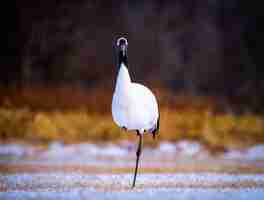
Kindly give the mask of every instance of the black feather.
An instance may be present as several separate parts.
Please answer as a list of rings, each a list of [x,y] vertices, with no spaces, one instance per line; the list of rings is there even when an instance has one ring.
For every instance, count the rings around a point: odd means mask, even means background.
[[[153,136],[153,140],[154,138],[155,140],[156,134],[158,134],[160,127],[160,113],[157,121],[156,128],[151,132]]]

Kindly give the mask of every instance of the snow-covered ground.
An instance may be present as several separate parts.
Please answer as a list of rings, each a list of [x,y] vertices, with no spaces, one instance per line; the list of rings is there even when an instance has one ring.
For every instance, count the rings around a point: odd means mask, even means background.
[[[76,144],[70,145],[65,145],[59,142],[55,142],[51,143],[47,149],[41,150],[28,145],[22,144],[0,144],[0,160],[2,156],[12,156],[18,158],[29,156],[33,156],[35,153],[40,158],[52,160],[63,159],[69,160],[67,159],[78,156],[79,157],[101,157],[99,156],[108,157],[126,157],[134,153],[136,148],[135,144],[127,141],[126,141],[118,145],[111,144],[97,145],[89,143]],[[196,142],[185,141],[181,141],[176,143],[165,142],[161,142],[159,146],[155,148],[144,147],[144,153],[159,157],[160,155],[168,157],[183,156],[191,157],[202,158],[210,156],[206,148],[200,144]],[[239,150],[231,149],[221,155],[222,158],[231,159],[256,160],[264,160],[264,145],[259,145],[253,146],[243,150]]]
[[[0,175],[0,180],[3,189],[4,187],[6,191],[27,190],[47,190],[51,191],[56,190],[68,190],[77,187],[84,187],[105,190],[109,189],[118,190],[127,190],[131,185],[133,174],[92,174],[56,172],[54,173],[29,173],[6,175]],[[234,188],[257,187],[264,187],[264,174],[247,174],[239,175],[220,173],[222,174],[214,173],[173,173],[169,174],[165,173],[151,174],[139,174],[137,181],[137,187],[140,191],[144,188],[150,188],[165,187],[169,188],[176,187],[188,187],[211,188],[217,187],[222,188],[230,187]]]
[[[113,144],[109,143],[105,144],[93,144],[89,143],[73,144],[66,145],[59,142],[53,142],[47,148],[39,147],[35,147],[24,144],[0,144],[0,165],[7,165],[10,169],[10,165],[15,166],[23,165],[40,166],[70,166],[75,166],[101,168],[133,168],[135,164],[135,156],[136,144],[128,141],[124,141],[119,144]],[[140,163],[142,168],[154,168],[166,172],[166,169],[170,169],[170,171],[186,171],[190,172],[195,171],[208,171],[234,172],[240,169],[253,169],[253,171],[259,172],[261,168],[264,168],[264,145],[258,145],[242,150],[231,149],[221,154],[213,155],[202,145],[196,142],[185,141],[181,141],[177,143],[161,142],[156,148],[144,147]]]
[[[57,142],[51,143],[47,148],[30,146],[25,144],[0,144],[0,200],[10,199],[43,199],[47,200],[60,199],[72,200],[87,199],[155,199],[236,199],[264,199],[264,145],[258,145],[242,150],[231,149],[219,155],[211,155],[204,146],[196,142],[184,141],[176,143],[163,142],[155,148],[144,147],[140,163],[139,173],[135,189],[130,189],[135,163],[135,154],[136,144],[125,141],[119,144],[101,144],[97,145],[88,143],[67,145]]]
[[[124,141],[119,144],[97,144],[86,143],[65,145],[59,142],[53,142],[47,148],[39,147],[35,147],[24,144],[0,144],[0,166],[8,171],[10,167],[17,168],[11,172],[16,172],[18,167],[22,166],[24,172],[30,171],[29,168],[37,172],[39,167],[49,167],[49,171],[52,171],[52,167],[56,166],[62,168],[66,166],[75,166],[71,171],[75,171],[76,167],[82,171],[87,171],[88,167],[90,172],[92,167],[98,169],[102,169],[100,172],[108,172],[112,169],[131,168],[135,167],[135,156],[136,144],[128,141]],[[244,172],[264,172],[264,145],[258,145],[242,150],[231,149],[221,154],[215,155],[210,154],[208,150],[202,145],[196,142],[185,141],[181,141],[177,143],[161,142],[156,148],[144,147],[140,163],[141,168],[150,169],[156,169],[153,171],[166,172],[190,172],[196,171],[219,172],[237,172],[241,170]],[[26,170],[26,166],[30,166]],[[97,169],[95,173],[99,172]]]
[[[4,193],[0,194],[0,199],[3,200],[68,200],[83,200],[92,199],[123,200],[130,200],[134,199],[141,200],[149,199],[156,200],[176,200],[201,200],[199,199],[208,200],[262,200],[264,197],[264,190],[260,188],[250,189],[252,188],[244,189],[224,189],[220,190],[215,188],[210,189],[196,188],[177,188],[169,189],[165,188],[153,189],[148,189],[141,191],[137,192],[131,191],[109,191],[103,192],[97,191],[93,189],[76,188],[68,191],[50,191],[30,192],[24,191]]]
[[[107,174],[101,175],[87,175],[75,173],[68,174],[60,173],[38,173],[36,174],[24,174],[4,175],[0,176],[0,181],[2,188],[6,188],[4,192],[0,192],[0,200],[10,199],[14,200],[33,199],[57,200],[62,199],[68,200],[91,199],[115,199],[119,200],[128,199],[182,199],[186,200],[193,199],[244,199],[264,199],[264,175],[238,175],[201,173],[197,174],[141,174],[138,178],[137,186],[134,190],[130,188],[132,175],[128,174],[111,175]]]

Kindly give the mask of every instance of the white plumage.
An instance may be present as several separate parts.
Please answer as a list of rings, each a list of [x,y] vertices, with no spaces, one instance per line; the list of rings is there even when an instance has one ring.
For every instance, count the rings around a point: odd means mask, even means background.
[[[136,186],[135,185],[139,160],[141,154],[143,134],[144,132],[148,132],[152,133],[154,139],[159,129],[159,115],[158,106],[156,98],[150,89],[141,84],[132,82],[129,73],[128,69],[127,56],[127,49],[128,43],[125,38],[122,37],[117,40],[118,54],[118,72],[115,89],[112,102],[112,115],[115,122],[118,126],[126,129],[127,130],[135,130],[139,138],[139,143],[136,155],[137,155],[136,165],[132,187]]]
[[[128,130],[132,130],[139,131],[142,135],[144,131],[152,132],[158,128],[158,120],[159,116],[158,107],[157,101],[154,95],[148,88],[141,84],[132,82],[129,73],[128,69],[124,63],[120,63],[120,66],[117,78],[112,104],[112,115],[114,120],[117,125],[124,128]]]
[[[129,74],[128,69],[124,62],[121,61],[119,64],[119,70],[116,83],[112,104],[112,115],[114,120],[117,125],[124,128],[128,130],[132,130],[139,131],[142,135],[144,131],[153,132],[158,128],[158,121],[159,117],[158,104],[156,98],[152,92],[148,88],[141,84],[132,82]]]

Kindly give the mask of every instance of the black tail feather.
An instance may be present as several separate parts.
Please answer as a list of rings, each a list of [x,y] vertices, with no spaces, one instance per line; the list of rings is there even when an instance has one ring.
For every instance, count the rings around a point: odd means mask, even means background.
[[[158,134],[160,126],[160,114],[157,121],[157,123],[156,128],[151,132],[153,137],[154,140],[156,138],[156,134]]]

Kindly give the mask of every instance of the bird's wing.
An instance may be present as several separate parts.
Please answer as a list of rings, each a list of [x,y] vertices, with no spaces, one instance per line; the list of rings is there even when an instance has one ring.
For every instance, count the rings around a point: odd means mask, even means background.
[[[144,129],[148,130],[153,128],[156,124],[158,120],[159,115],[158,108],[158,104],[156,98],[150,89],[149,89],[143,85],[136,83],[132,83],[132,88],[133,88],[131,93],[134,107],[132,112],[136,112],[135,114],[139,115],[138,116],[138,120],[141,120],[141,125],[143,121],[144,123]]]
[[[156,128],[159,116],[158,107],[157,101],[153,93],[146,87],[140,84],[136,83],[131,83],[128,90],[126,92],[122,93],[115,92],[112,103],[112,113],[114,121],[121,127],[125,127],[129,130],[145,130],[150,131]]]

